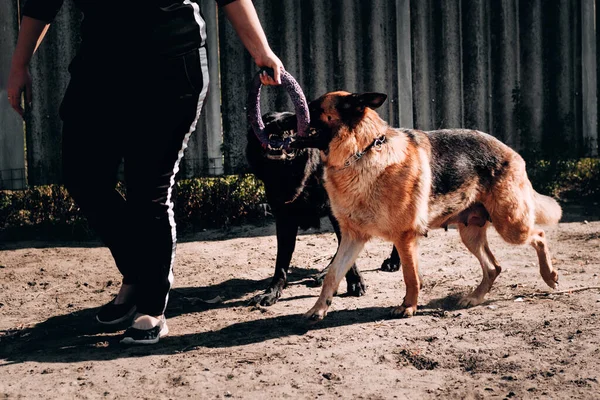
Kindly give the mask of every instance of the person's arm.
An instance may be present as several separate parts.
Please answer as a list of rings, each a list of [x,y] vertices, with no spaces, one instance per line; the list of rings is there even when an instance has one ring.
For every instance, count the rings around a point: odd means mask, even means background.
[[[32,57],[39,44],[47,31],[49,24],[43,21],[25,16],[22,21],[17,43],[12,59],[7,88],[8,99],[11,106],[16,112],[23,116],[24,111],[21,105],[21,97],[24,92],[26,104],[31,104],[32,96],[31,87],[32,83],[29,71],[29,64]]]
[[[16,46],[12,59],[7,88],[8,99],[11,106],[18,113],[23,116],[24,111],[21,105],[21,98],[23,93],[25,93],[25,102],[30,105],[32,99],[31,82],[31,77],[29,73],[29,64],[33,55],[44,37],[49,27],[51,21],[53,20],[63,4],[63,0],[27,0],[24,5],[23,10],[23,14]]]
[[[276,55],[274,54],[269,45],[251,0],[236,0],[221,7],[234,28],[238,36],[259,67],[269,67],[274,70],[275,80],[265,73],[261,77],[261,82],[266,85],[275,85],[281,83],[281,72],[284,68],[282,63]]]

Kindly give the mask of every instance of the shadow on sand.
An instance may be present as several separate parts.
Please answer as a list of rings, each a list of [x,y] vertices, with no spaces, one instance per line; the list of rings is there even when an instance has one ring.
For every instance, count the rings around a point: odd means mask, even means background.
[[[231,324],[221,329],[177,336],[169,336],[156,345],[147,347],[128,347],[118,344],[119,336],[115,334],[126,326],[116,327],[111,331],[93,321],[97,308],[82,310],[74,313],[53,317],[30,328],[11,332],[0,332],[0,356],[6,365],[31,361],[46,363],[65,363],[181,353],[199,348],[225,348],[258,343],[278,338],[302,335],[310,331],[380,321],[389,318],[390,307],[368,307],[352,310],[331,311],[324,320],[315,324],[310,324],[299,314],[283,315],[270,318],[263,318]],[[183,314],[196,313],[211,309],[246,306],[246,302],[240,299],[246,294],[264,287],[268,280],[256,281],[233,279],[214,286],[199,288],[182,288],[178,289],[166,313],[170,318]],[[430,316],[442,318],[450,316],[449,311],[456,309],[457,295],[453,294],[444,298],[432,300],[428,304],[422,305],[416,318]],[[217,294],[223,295],[224,290],[230,302],[214,304],[198,303],[192,306],[185,299],[191,297],[208,298]],[[289,279],[297,284],[305,283],[308,276],[316,271],[307,270],[301,274],[295,274]],[[279,301],[291,301],[295,298],[284,298]]]

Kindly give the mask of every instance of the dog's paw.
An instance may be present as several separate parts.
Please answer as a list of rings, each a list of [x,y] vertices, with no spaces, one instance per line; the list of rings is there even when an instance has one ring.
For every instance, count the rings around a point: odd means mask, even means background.
[[[257,305],[264,306],[270,306],[276,303],[281,296],[281,291],[270,289],[264,293],[257,295],[250,300],[249,299],[248,305],[253,306]]]
[[[327,314],[327,307],[324,307],[317,303],[317,304],[306,313],[304,314],[304,318],[310,323],[315,323],[324,319],[324,318]]]
[[[390,312],[390,316],[393,318],[404,318],[411,317],[415,315],[417,311],[417,307],[415,306],[407,306],[403,305],[401,306],[392,308]]]
[[[391,258],[387,258],[389,259],[384,260],[382,264],[380,269],[383,271],[388,272],[395,272],[400,270],[401,264],[400,262],[393,262]]]
[[[351,281],[347,281],[347,293],[349,296],[353,296],[358,297],[365,295],[367,286],[363,279],[362,280],[362,276],[359,281],[353,282]]]
[[[483,302],[483,298],[473,294],[469,294],[458,301],[458,304],[459,308],[467,308],[476,306],[482,303]]]
[[[553,289],[557,289],[559,285],[558,278],[558,274],[556,271],[552,271],[548,276],[543,276],[543,278],[545,282],[549,287]]]

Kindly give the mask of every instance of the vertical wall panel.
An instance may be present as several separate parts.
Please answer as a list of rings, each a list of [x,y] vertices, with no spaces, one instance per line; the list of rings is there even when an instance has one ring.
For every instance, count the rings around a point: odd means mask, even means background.
[[[26,121],[27,127],[27,142],[28,184],[37,185],[59,182],[62,174],[61,165],[61,134],[62,124],[58,115],[58,111],[62,98],[70,77],[67,68],[74,56],[79,43],[79,27],[81,19],[81,15],[71,2],[66,1],[32,60],[30,69],[33,82],[33,99],[31,112],[29,117]]]
[[[436,100],[437,118],[435,126],[442,128],[463,127],[462,103],[463,99],[462,90],[462,71],[460,1],[445,1],[436,3],[436,14],[439,20],[436,45],[437,67],[437,80],[438,84]]]
[[[182,167],[179,173],[179,178],[190,178],[205,175],[223,175],[223,155],[221,149],[223,142],[221,123],[221,93],[219,71],[219,45],[217,15],[217,7],[214,2],[201,2],[202,12],[206,21],[206,43],[208,54],[209,77],[210,83],[202,114],[194,132],[191,137],[184,157],[181,163]]]
[[[180,179],[184,178],[188,179],[196,176],[209,175],[209,167],[207,153],[208,153],[207,130],[208,118],[206,112],[206,106],[209,99],[208,96],[205,102],[204,110],[197,124],[196,129],[190,136],[183,158],[180,163],[177,178]]]
[[[398,100],[397,104],[398,112],[398,116],[394,123],[399,126],[410,128],[414,127],[413,115],[412,67],[411,46],[412,39],[411,34],[411,21],[410,0],[396,0],[396,51],[397,73],[398,86],[396,90],[398,91]]]
[[[562,156],[577,151],[573,149],[574,123],[574,74],[573,27],[571,1],[567,0],[543,1],[544,45],[543,49],[544,61],[544,81],[545,121],[542,146],[545,153],[550,154],[558,148],[563,148]]]
[[[475,129],[486,132],[490,131],[490,94],[489,34],[488,2],[480,0],[462,0],[462,20],[463,32],[462,36],[463,50],[462,64],[463,68],[463,88],[464,128]]]
[[[516,148],[518,144],[518,133],[516,129],[514,118],[513,93],[519,82],[518,69],[518,38],[517,9],[515,0],[500,0],[491,2],[490,19],[491,38],[492,102],[492,128],[490,133],[502,140],[509,145]]]
[[[392,39],[391,27],[395,30],[395,25],[387,23],[390,21],[389,15],[394,15],[388,8],[389,0],[374,0],[367,3],[361,3],[361,10],[360,14],[363,19],[363,29],[362,38],[367,41],[366,46],[363,46],[362,63],[362,68],[357,72],[363,76],[363,85],[357,89],[361,92],[380,92],[388,94],[388,98],[386,102],[378,111],[385,120],[390,120],[390,115],[392,119],[396,111],[393,107],[396,101],[395,94],[393,90],[394,85],[397,84],[397,79],[388,79],[394,66],[394,58],[389,55],[387,51],[388,43],[396,41]]]
[[[521,78],[518,96],[517,109],[515,110],[517,127],[521,142],[521,148],[533,155],[537,153],[542,140],[544,111],[543,92],[543,56],[542,5],[541,0],[531,0],[529,1],[521,1],[519,5],[519,20],[521,46],[520,51]]]
[[[284,17],[285,2],[275,2],[264,0],[258,0],[254,2],[258,15],[272,50],[283,60],[285,68],[293,75],[297,72],[297,63],[293,58],[288,65],[287,49],[294,46],[294,42],[286,43],[285,33],[288,22]],[[263,113],[270,111],[282,111],[292,109],[285,91],[279,88],[267,87],[263,87],[261,93],[261,108]],[[246,72],[251,77],[259,68],[252,62],[251,69]],[[288,2],[293,1],[297,0],[288,0]]]
[[[0,189],[23,189],[26,183],[25,178],[24,124],[20,116],[11,108],[7,98],[7,82],[10,69],[11,59],[16,42],[18,30],[18,0],[9,0],[0,3],[0,54],[3,54],[0,58]]]
[[[306,0],[302,2],[302,32],[303,44],[302,48],[303,68],[303,89],[308,101],[315,99],[327,92],[335,89],[334,85],[333,50],[332,32],[333,28],[331,21],[332,19],[332,2],[319,0]]]
[[[583,149],[582,154],[589,156],[598,156],[598,120],[596,74],[596,58],[597,46],[595,34],[595,0],[582,0],[581,16],[582,20],[581,30],[582,36],[582,130]]]
[[[203,10],[205,16],[207,20],[207,40],[210,84],[207,102],[205,107],[206,123],[206,136],[207,148],[208,170],[208,175],[222,175],[224,171],[223,166],[223,156],[221,147],[223,143],[221,113],[221,98],[220,81],[218,23],[217,6],[211,2],[202,2]]]
[[[433,45],[433,16],[431,4],[431,0],[420,0],[411,2],[411,22],[412,28],[411,32],[412,42],[412,66],[414,121],[414,128],[426,130],[434,129],[433,110],[435,99],[433,95],[435,86],[434,72],[435,68],[432,55],[434,50]]]
[[[351,92],[356,92],[363,86],[364,76],[361,72],[361,66],[363,46],[363,40],[368,38],[361,37],[362,23],[363,23],[360,12],[360,3],[352,0],[339,0],[334,4],[332,16],[333,31],[334,71],[334,85],[336,89]]]
[[[182,166],[178,176],[182,178],[190,178],[205,175],[223,175],[223,159],[221,147],[223,142],[222,138],[221,115],[221,100],[219,66],[217,9],[215,2],[201,2],[202,11],[206,21],[208,59],[210,80],[208,94],[205,100],[203,111],[195,132],[191,137],[184,157],[181,164]]]
[[[582,64],[581,31],[581,3],[586,0],[572,0],[569,5],[571,9],[571,23],[570,28],[572,37],[571,58],[570,63],[573,69],[573,92],[572,96],[573,108],[573,132],[569,142],[570,147],[572,146],[573,150],[570,154],[574,157],[582,153],[583,145],[583,135],[581,131],[582,122],[581,105],[583,88],[581,84],[581,78],[583,70]]]
[[[590,154],[599,155],[600,151],[599,147],[600,143],[600,121],[597,120],[600,116],[600,102],[598,98],[600,95],[600,48],[599,44],[600,42],[600,30],[598,26],[600,19],[600,1],[594,0],[593,1],[595,11],[594,14],[594,30],[595,32],[593,40],[595,39],[596,49],[596,67],[595,71],[589,71],[595,81],[596,89],[596,117],[595,122],[597,126],[596,131],[596,135],[588,139],[591,149]]]
[[[221,87],[223,130],[224,169],[227,174],[238,172],[245,167],[246,163],[245,153],[247,124],[246,113],[246,100],[251,81],[251,75],[248,71],[256,71],[254,64],[238,38],[234,30],[222,11],[219,11],[219,28]]]
[[[282,23],[281,42],[277,54],[286,61],[285,66],[292,76],[301,84],[304,82],[303,75],[302,40],[302,14],[301,12],[302,0],[289,0],[281,2],[270,2],[275,4],[280,3],[282,7],[276,9],[277,13],[282,17],[283,25]],[[277,91],[279,95],[278,97],[277,110],[294,110],[293,105],[288,94],[282,89],[272,89]]]
[[[197,124],[196,130],[191,135],[186,149],[184,153],[184,156],[179,165],[179,171],[177,175],[177,179],[187,179],[199,176],[209,175],[209,169],[207,153],[208,153],[207,130],[208,119],[204,111]]]
[[[574,0],[570,2],[572,25],[571,23],[572,46],[572,56],[570,63],[573,69],[573,113],[574,117],[573,124],[573,132],[569,143],[573,148],[572,156],[576,156],[583,153],[582,114],[582,94],[583,90],[582,83],[582,74],[583,70],[582,63],[582,32],[581,28],[582,24],[581,13],[582,2],[587,0]]]
[[[388,96],[388,102],[380,109],[382,112],[385,107],[385,119],[393,126],[400,126],[399,103],[400,99],[399,86],[401,81],[398,73],[399,67],[397,32],[398,27],[396,17],[396,0],[386,0],[382,5],[381,11],[379,11],[378,16],[373,23],[382,25],[382,36],[377,39],[383,43],[382,53],[380,62],[384,65],[384,74],[381,82],[375,82],[375,88],[381,88]],[[407,42],[406,51],[410,55],[410,42]],[[369,87],[365,87],[362,91],[368,91],[373,90]],[[402,83],[408,85],[411,80],[407,80]],[[405,18],[410,19],[409,13]],[[407,31],[410,32],[409,25]],[[410,114],[412,115],[412,109]]]

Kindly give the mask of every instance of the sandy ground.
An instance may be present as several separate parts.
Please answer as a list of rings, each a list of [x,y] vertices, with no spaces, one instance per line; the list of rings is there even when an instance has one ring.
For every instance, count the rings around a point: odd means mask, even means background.
[[[335,251],[336,239],[329,226],[300,235],[292,264],[291,283],[278,303],[268,308],[250,308],[245,302],[264,288],[271,276],[275,257],[274,223],[267,221],[261,226],[244,226],[225,231],[208,231],[184,239],[178,249],[175,284],[167,314],[171,335],[156,346],[128,348],[117,343],[124,326],[107,333],[94,320],[95,311],[118,291],[119,280],[108,251],[96,243],[0,243],[0,399],[91,398],[122,399],[143,398],[308,398],[408,399],[459,398],[600,398],[600,289],[550,295],[539,274],[533,248],[508,246],[490,229],[490,245],[504,269],[484,304],[470,309],[456,309],[456,301],[478,283],[482,274],[476,260],[462,245],[456,230],[435,231],[421,242],[421,268],[425,281],[418,315],[410,319],[388,319],[389,308],[400,304],[404,291],[402,274],[381,272],[379,266],[392,247],[378,239],[368,243],[358,262],[368,284],[367,294],[362,298],[346,297],[344,282],[325,321],[309,327],[300,316],[312,306],[320,289],[311,285],[310,275],[325,266]],[[554,262],[560,273],[560,291],[600,285],[600,223],[592,218],[575,216],[547,230]],[[203,302],[219,296],[224,300],[214,304]]]

